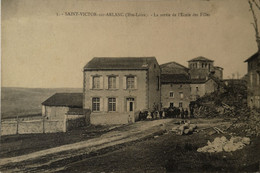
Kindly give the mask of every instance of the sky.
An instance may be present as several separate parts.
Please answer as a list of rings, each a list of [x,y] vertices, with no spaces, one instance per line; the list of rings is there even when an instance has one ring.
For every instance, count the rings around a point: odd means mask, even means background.
[[[247,73],[247,64],[243,62],[257,51],[257,47],[254,30],[252,24],[253,20],[247,0],[179,0],[171,1],[163,0],[127,1],[111,0],[107,1],[67,0],[2,0],[2,26],[1,79],[2,87],[58,88],[64,87],[82,88],[83,84],[83,66],[94,57],[132,57],[155,56],[159,64],[175,61],[185,66],[189,65],[186,61],[199,56],[214,60],[215,66],[224,67],[224,78],[232,78],[232,74],[241,77]],[[135,16],[127,17],[128,13],[144,14],[145,16]],[[81,16],[79,13],[87,15],[95,13],[99,16]],[[112,16],[106,13],[120,14],[124,16]],[[179,16],[179,13],[192,14],[189,16]],[[79,12],[78,15],[71,16],[71,12]],[[172,16],[159,16],[167,13]],[[199,16],[191,16],[198,13]]]

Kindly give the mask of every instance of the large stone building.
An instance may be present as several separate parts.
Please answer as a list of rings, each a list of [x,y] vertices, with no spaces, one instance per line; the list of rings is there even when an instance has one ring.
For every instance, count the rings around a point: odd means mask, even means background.
[[[253,55],[246,60],[245,62],[249,63],[248,64],[248,72],[247,74],[248,78],[247,82],[248,92],[247,102],[249,107],[251,108],[255,107],[256,108],[260,108],[260,51],[259,51]]]
[[[91,110],[90,119],[90,124],[124,124],[130,121],[134,122],[138,117],[140,110],[147,109],[151,111],[160,108],[160,68],[155,57],[144,57],[136,58],[138,57],[118,58],[102,58],[94,58],[86,64],[84,68],[83,97],[83,110]]]
[[[217,88],[216,78],[222,79],[223,68],[219,67],[214,67],[214,61],[203,57],[195,58],[189,61],[189,68],[175,62],[170,62],[165,64],[159,65],[155,57],[135,57],[117,58],[97,57],[88,62],[85,66],[83,72],[83,91],[82,106],[84,116],[86,116],[86,122],[92,124],[125,124],[131,122],[135,122],[139,117],[139,112],[145,110],[152,111],[164,108],[174,107],[189,108],[191,102],[206,94],[214,92]],[[43,115],[47,117],[51,120],[57,117],[63,121],[72,109],[70,102],[70,95],[66,95],[66,98],[63,103],[59,98],[60,95],[55,95],[43,103]],[[213,74],[215,76],[213,81],[209,76]]]
[[[213,92],[218,89],[218,85],[215,80],[221,80],[223,77],[223,68],[214,66],[214,61],[201,56],[188,61],[188,68],[180,64],[175,62],[171,62],[160,65],[161,69],[161,93],[162,107],[166,108],[170,106],[188,108],[191,101],[194,101],[201,97],[205,95]],[[211,74],[213,73],[215,81],[211,78]]]

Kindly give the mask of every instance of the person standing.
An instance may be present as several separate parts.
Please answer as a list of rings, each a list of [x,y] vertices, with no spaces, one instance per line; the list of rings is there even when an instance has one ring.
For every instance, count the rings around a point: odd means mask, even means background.
[[[186,108],[184,114],[186,119],[187,117],[188,119],[188,109]]]
[[[181,118],[184,119],[184,110],[185,109],[181,108]]]

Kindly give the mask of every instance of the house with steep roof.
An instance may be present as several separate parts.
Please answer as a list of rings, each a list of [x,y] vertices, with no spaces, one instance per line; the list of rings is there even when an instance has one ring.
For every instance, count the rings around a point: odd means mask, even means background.
[[[247,88],[248,92],[247,103],[250,108],[260,108],[260,48],[259,51],[254,54],[246,60],[243,62],[247,62],[248,64],[247,83]]]
[[[88,115],[88,119],[91,124],[125,124],[131,122],[135,122],[138,118],[139,112],[142,110],[148,110],[152,111],[160,108],[160,67],[155,57],[95,57],[85,65],[83,73],[84,74],[83,85],[83,108],[86,112],[88,110],[92,111]]]

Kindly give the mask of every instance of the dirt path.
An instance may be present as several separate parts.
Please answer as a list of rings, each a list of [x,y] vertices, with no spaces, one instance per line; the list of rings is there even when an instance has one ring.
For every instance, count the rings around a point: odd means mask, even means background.
[[[129,125],[124,128],[120,130],[112,131],[105,134],[100,137],[89,140],[61,146],[32,153],[20,156],[8,158],[0,159],[0,169],[4,171],[18,172],[25,171],[25,172],[39,170],[38,168],[42,167],[45,172],[47,167],[49,165],[62,160],[66,160],[68,158],[76,157],[84,154],[88,154],[92,152],[113,146],[142,139],[154,134],[165,131],[165,124],[175,121],[172,119],[162,119],[164,120],[148,121],[138,122],[134,124]]]

